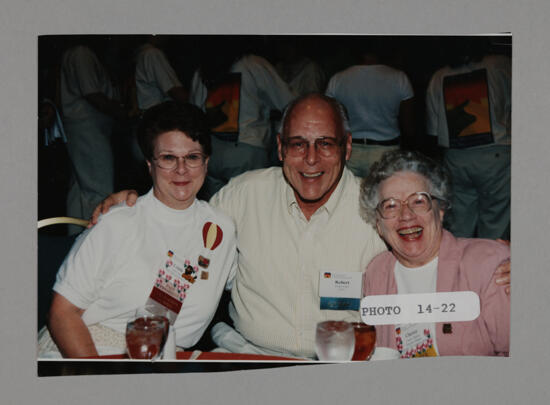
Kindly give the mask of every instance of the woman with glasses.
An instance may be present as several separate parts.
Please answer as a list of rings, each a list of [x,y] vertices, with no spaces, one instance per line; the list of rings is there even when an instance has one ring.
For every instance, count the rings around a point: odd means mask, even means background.
[[[408,151],[397,151],[385,154],[381,161],[373,164],[368,175],[362,182],[360,200],[363,217],[376,228],[379,234],[389,246],[390,250],[379,255],[370,262],[364,275],[363,292],[365,296],[387,294],[417,294],[443,292],[472,291],[478,295],[480,300],[480,315],[472,321],[452,322],[413,323],[377,326],[377,346],[388,347],[399,351],[401,358],[450,355],[464,355],[507,356],[509,351],[510,299],[503,286],[495,284],[496,270],[499,264],[510,257],[509,246],[490,240],[456,238],[442,227],[445,211],[449,209],[450,191],[449,178],[444,168],[437,163],[417,153]]]
[[[138,131],[138,142],[147,162],[153,185],[152,189],[132,207],[120,204],[101,217],[97,225],[86,231],[79,237],[59,270],[54,288],[55,293],[49,315],[48,327],[53,343],[45,331],[39,339],[41,357],[55,355],[56,349],[65,357],[77,357],[124,353],[126,324],[134,315],[137,308],[144,307],[165,313],[173,325],[177,346],[188,348],[196,344],[212,319],[224,288],[229,288],[235,273],[236,257],[235,229],[231,219],[195,196],[204,182],[211,149],[210,136],[206,127],[203,114],[197,107],[167,102],[151,108],[144,115]]]

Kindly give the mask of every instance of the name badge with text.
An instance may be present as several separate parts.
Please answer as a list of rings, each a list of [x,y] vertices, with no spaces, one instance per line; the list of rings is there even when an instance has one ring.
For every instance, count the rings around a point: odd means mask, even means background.
[[[327,310],[359,310],[361,298],[362,286],[362,273],[358,272],[344,272],[320,271],[319,291],[320,299],[320,309]]]

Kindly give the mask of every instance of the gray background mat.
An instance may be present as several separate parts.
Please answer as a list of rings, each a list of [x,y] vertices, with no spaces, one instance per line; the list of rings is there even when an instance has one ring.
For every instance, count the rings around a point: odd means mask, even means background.
[[[550,331],[549,256],[548,240],[550,184],[549,85],[549,4],[544,0],[515,2],[491,0],[464,2],[446,0],[410,1],[343,0],[339,1],[177,1],[173,0],[139,1],[100,0],[85,2],[23,0],[3,3],[0,14],[1,74],[2,79],[0,162],[2,207],[0,255],[2,262],[2,282],[0,290],[1,331],[0,404],[56,404],[165,403],[194,404],[369,403],[484,404],[547,403],[550,396],[547,369],[549,354],[547,342]],[[355,364],[311,366],[223,373],[51,377],[37,378],[35,353],[36,209],[37,36],[44,34],[95,33],[238,34],[305,33],[411,34],[477,34],[511,32],[513,36],[512,261],[513,272],[511,358],[447,358]]]

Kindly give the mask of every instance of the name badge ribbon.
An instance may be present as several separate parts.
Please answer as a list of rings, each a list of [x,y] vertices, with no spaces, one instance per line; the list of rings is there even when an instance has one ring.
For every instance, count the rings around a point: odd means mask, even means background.
[[[145,306],[151,312],[167,316],[171,324],[173,324],[182,307],[184,301],[187,295],[187,291],[197,278],[198,267],[192,266],[189,260],[182,261],[175,255],[173,251],[169,250],[163,263],[158,269],[154,285]]]

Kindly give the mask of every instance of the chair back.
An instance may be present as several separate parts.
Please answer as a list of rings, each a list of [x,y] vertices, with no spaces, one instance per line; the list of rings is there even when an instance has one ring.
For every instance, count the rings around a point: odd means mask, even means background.
[[[78,225],[84,227],[88,225],[89,221],[83,219],[71,217],[54,217],[50,218],[44,219],[38,221],[38,230],[46,226],[57,224],[69,224]]]
[[[38,309],[37,325],[39,330],[45,325],[53,294],[52,288],[54,284],[58,270],[78,235],[63,235],[51,234],[44,232],[38,232],[37,238],[38,256],[37,299]],[[72,224],[86,227],[89,221],[76,218],[68,217],[55,217],[38,221],[38,229],[51,225],[62,224]]]

